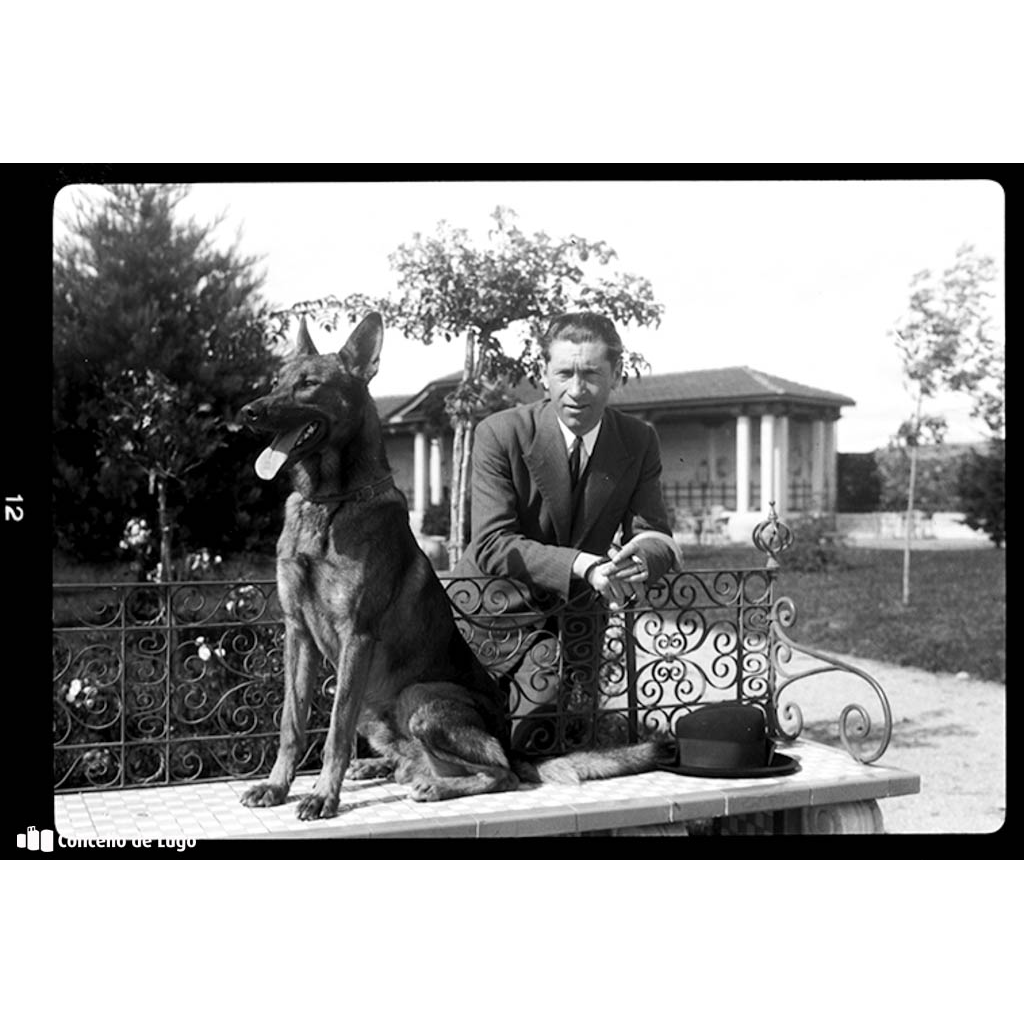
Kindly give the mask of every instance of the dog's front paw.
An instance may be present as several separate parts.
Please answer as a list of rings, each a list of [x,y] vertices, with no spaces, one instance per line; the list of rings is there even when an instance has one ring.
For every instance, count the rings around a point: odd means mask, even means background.
[[[339,797],[327,798],[314,793],[310,793],[302,798],[297,805],[297,817],[303,821],[334,817],[338,813]]]
[[[268,807],[282,804],[286,799],[288,787],[264,782],[251,787],[241,796],[241,803],[248,807]]]

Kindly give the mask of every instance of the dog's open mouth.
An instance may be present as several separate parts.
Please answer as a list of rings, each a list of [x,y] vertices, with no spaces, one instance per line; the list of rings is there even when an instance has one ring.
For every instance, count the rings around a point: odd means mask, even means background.
[[[288,461],[302,454],[315,445],[324,432],[320,421],[312,420],[297,427],[278,433],[267,448],[261,453],[255,464],[256,473],[262,480],[272,480]]]

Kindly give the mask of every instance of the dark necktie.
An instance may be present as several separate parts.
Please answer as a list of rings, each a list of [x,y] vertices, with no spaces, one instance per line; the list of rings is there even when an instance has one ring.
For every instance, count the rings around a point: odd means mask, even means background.
[[[569,462],[571,487],[574,492],[579,484],[581,458],[582,442],[581,438],[576,436],[570,451]]]

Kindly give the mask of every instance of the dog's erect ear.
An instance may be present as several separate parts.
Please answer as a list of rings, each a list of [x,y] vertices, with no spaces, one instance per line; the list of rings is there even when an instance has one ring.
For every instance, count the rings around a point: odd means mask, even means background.
[[[316,349],[313,343],[307,328],[305,315],[303,315],[300,320],[295,346],[292,355],[296,357],[301,356],[315,356],[319,354]]]
[[[366,382],[370,381],[375,375],[379,367],[380,354],[383,338],[383,321],[379,313],[370,313],[361,322],[352,333],[339,353],[339,357],[350,373]]]

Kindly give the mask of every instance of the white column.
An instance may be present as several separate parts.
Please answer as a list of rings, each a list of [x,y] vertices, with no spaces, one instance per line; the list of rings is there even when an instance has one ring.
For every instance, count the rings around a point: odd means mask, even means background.
[[[830,420],[825,423],[824,465],[825,483],[824,487],[825,495],[825,511],[831,512],[835,510],[837,499],[837,459],[836,436],[836,421]]]
[[[428,484],[427,471],[427,437],[425,431],[419,431],[415,434],[414,443],[414,491],[413,514],[421,518],[427,507],[427,488]]]
[[[776,417],[776,452],[777,466],[775,474],[776,502],[777,513],[781,519],[788,510],[789,484],[789,417],[785,415]]]
[[[760,474],[761,496],[761,510],[763,514],[768,514],[770,510],[769,502],[776,498],[775,492],[774,479],[775,464],[774,415],[765,413],[761,415],[760,430]]]
[[[824,511],[828,504],[825,492],[825,461],[826,455],[825,446],[826,442],[825,433],[826,424],[824,420],[818,419],[813,421],[811,432],[811,472],[812,510],[816,512]]]
[[[429,462],[430,503],[435,506],[441,504],[443,499],[442,476],[441,439],[437,436],[430,439]]]
[[[715,488],[716,480],[715,465],[717,456],[716,435],[716,427],[710,426],[707,432],[707,455],[706,455],[708,467],[708,496],[706,504],[709,510],[711,506],[715,504]]]
[[[738,513],[748,512],[750,496],[750,417],[742,414],[737,418],[736,441],[736,486],[737,490],[736,509]]]

